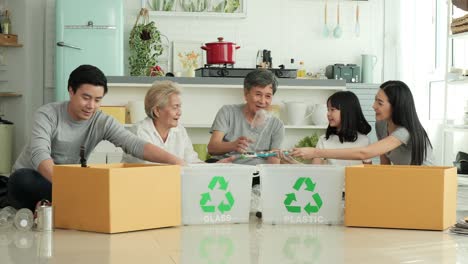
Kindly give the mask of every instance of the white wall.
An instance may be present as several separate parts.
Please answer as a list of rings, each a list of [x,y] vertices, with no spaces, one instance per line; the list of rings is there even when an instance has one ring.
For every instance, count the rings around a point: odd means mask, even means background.
[[[16,158],[29,136],[32,125],[34,112],[39,106],[43,104],[43,69],[44,25],[44,14],[45,8],[44,1],[28,0],[12,0],[8,1],[3,1],[4,6],[10,9],[12,13],[11,17],[12,23],[12,33],[18,35],[19,41],[24,46],[21,48],[4,48],[4,53],[6,60],[6,67],[7,71],[2,74],[1,78],[9,81],[5,84],[1,85],[0,91],[9,91],[21,93],[23,97],[17,98],[4,98],[0,99],[0,105],[4,110],[6,119],[14,122],[15,126],[15,140],[14,157]]]
[[[394,0],[385,2],[385,17],[384,62],[385,66],[384,73],[384,79],[397,79],[406,82],[412,91],[419,117],[428,134],[434,149],[435,164],[442,164],[443,148],[443,131],[442,127],[443,109],[443,96],[446,49],[447,15],[447,4],[445,0],[427,0],[424,5],[418,0]]]
[[[288,62],[290,58],[295,58],[297,62],[304,59],[307,70],[315,72],[330,64],[339,63],[361,63],[360,54],[375,54],[379,60],[375,70],[374,82],[381,82],[383,42],[383,0],[357,1],[341,1],[341,10],[340,23],[343,30],[343,36],[338,39],[332,37],[324,38],[322,34],[324,22],[324,0],[247,0],[247,15],[246,19],[195,17],[161,17],[151,16],[150,19],[155,21],[160,31],[168,37],[170,41],[184,40],[197,41],[204,43],[217,41],[217,37],[222,36],[227,41],[234,42],[241,46],[237,54],[236,67],[254,67],[257,49],[268,49],[272,51],[273,60],[275,65],[284,64]],[[134,24],[141,5],[140,0],[126,0],[125,39],[127,39],[130,31]],[[328,0],[328,25],[331,31],[336,25],[336,13],[337,1]],[[355,7],[360,4],[360,23],[361,33],[359,38],[355,36]],[[128,58],[128,43],[125,45],[125,57]]]

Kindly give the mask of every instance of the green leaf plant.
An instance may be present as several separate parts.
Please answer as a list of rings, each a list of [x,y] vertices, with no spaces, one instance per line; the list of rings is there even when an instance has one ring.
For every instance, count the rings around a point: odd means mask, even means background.
[[[151,71],[151,67],[155,66],[157,62],[157,58],[163,53],[163,46],[161,40],[161,34],[153,21],[149,22],[148,9],[142,8],[134,26],[130,33],[129,41],[130,53],[129,59],[130,75],[135,76],[149,76]],[[139,22],[140,18],[142,18],[141,24]]]

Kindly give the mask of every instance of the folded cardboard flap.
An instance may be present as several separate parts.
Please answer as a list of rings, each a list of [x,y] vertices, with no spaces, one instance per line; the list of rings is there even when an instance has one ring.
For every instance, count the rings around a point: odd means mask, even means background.
[[[446,229],[456,222],[457,173],[455,167],[378,165],[360,165],[346,168],[345,187],[346,191],[345,210],[345,226],[352,226],[398,228],[438,230]]]
[[[54,166],[53,179],[53,204],[55,208],[55,227],[109,233],[113,233],[180,225],[181,219],[181,190],[180,167],[176,165],[138,164],[102,164],[83,168],[78,165],[62,165]]]

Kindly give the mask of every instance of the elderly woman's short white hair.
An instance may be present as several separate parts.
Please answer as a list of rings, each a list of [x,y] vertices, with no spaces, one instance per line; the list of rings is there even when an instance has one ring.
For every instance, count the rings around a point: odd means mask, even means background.
[[[153,83],[151,88],[147,92],[145,98],[145,112],[149,118],[154,119],[155,117],[153,112],[154,108],[164,108],[168,104],[169,98],[172,94],[180,94],[181,92],[180,86],[176,83],[171,81],[157,81]]]

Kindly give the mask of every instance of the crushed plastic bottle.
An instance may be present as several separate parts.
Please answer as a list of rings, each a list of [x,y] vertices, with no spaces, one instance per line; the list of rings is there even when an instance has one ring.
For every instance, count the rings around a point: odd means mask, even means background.
[[[14,218],[16,213],[16,209],[10,206],[7,206],[0,210],[0,229],[8,228],[12,226],[13,224]]]
[[[31,210],[27,208],[21,208],[16,214],[14,218],[14,224],[17,229],[21,231],[28,231],[32,229],[34,222],[34,218],[33,214]]]
[[[255,213],[260,212],[262,208],[261,207],[261,191],[260,186],[261,185],[257,184],[252,187],[251,198],[251,205],[250,212]]]

